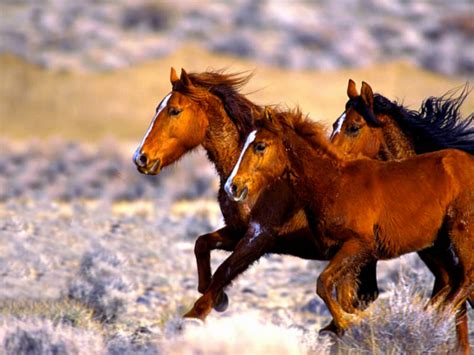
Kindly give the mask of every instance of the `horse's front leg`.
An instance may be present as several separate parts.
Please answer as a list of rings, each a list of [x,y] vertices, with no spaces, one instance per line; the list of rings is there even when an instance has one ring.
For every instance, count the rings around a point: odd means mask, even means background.
[[[211,310],[224,288],[230,284],[234,278],[247,269],[250,265],[261,257],[274,243],[274,234],[265,232],[258,228],[252,226],[241,240],[237,244],[233,252],[216,270],[212,278],[209,286],[203,296],[198,299],[191,310],[184,315],[184,317],[199,318],[203,321]]]
[[[203,294],[208,288],[211,281],[212,274],[211,269],[210,254],[211,250],[219,249],[221,250],[232,251],[242,235],[241,235],[233,229],[227,226],[226,226],[216,231],[199,236],[196,241],[194,250],[197,264],[198,278],[198,291]],[[218,296],[218,300],[214,305],[214,309],[220,312],[222,312],[226,310],[228,306],[228,296],[222,291]]]
[[[235,230],[227,226],[213,232],[199,236],[196,241],[194,251],[197,263],[198,279],[198,291],[203,294],[209,286],[212,277],[210,259],[210,252],[216,249],[229,251],[233,251],[238,241],[243,235],[239,235]]]
[[[336,300],[333,296],[333,292],[335,287],[340,281],[345,279],[349,280],[350,287],[355,287],[353,281],[358,275],[360,269],[372,261],[368,253],[366,253],[361,243],[357,239],[352,239],[345,242],[321,274],[317,281],[317,294],[323,299],[332,315],[334,320],[335,329],[338,334],[342,334],[343,330],[347,328],[352,322],[356,320],[356,315],[346,312],[342,306]],[[349,302],[353,300],[353,293],[357,290],[345,291],[351,294],[349,296]]]

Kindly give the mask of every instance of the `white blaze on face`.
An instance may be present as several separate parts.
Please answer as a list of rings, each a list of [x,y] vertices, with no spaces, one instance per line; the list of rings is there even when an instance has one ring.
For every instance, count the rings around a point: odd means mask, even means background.
[[[346,116],[346,115],[345,111],[336,121],[335,126],[335,128],[333,128],[333,131],[330,137],[330,140],[332,140],[336,134],[340,132],[343,124],[345,120]]]
[[[172,94],[173,93],[170,93],[166,96],[165,96],[159,105],[154,116],[148,129],[145,135],[137,149],[136,152],[140,153],[142,149],[143,145],[149,134],[152,130],[154,126],[156,119],[161,112],[166,107],[169,100]]]
[[[238,171],[243,157],[246,151],[252,142],[255,140],[256,136],[257,130],[255,130],[251,132],[247,138],[241,153],[237,162],[235,166],[227,180],[224,187],[228,195],[232,195],[231,190],[231,186],[234,178]]]

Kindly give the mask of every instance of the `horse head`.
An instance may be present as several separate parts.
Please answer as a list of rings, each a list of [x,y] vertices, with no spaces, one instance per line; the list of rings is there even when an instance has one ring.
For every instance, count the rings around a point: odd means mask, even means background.
[[[151,123],[143,139],[132,158],[141,173],[153,175],[158,174],[162,168],[179,159],[183,154],[199,145],[204,140],[206,129],[208,125],[208,120],[202,100],[195,100],[206,95],[206,91],[194,85],[183,68],[179,78],[175,70],[171,67],[170,80],[173,91],[166,95],[157,107]]]
[[[346,104],[346,108],[344,112],[333,124],[333,130],[330,139],[332,144],[340,148],[342,152],[355,155],[361,154],[371,158],[375,158],[379,152],[383,144],[383,136],[381,128],[384,123],[381,119],[376,116],[374,112],[374,95],[370,86],[366,83],[362,81],[361,94],[359,95],[354,81],[349,79],[347,94],[349,99]]]
[[[246,140],[238,160],[226,182],[225,187],[225,191],[232,200],[237,201],[243,201],[250,195],[254,201],[264,188],[270,186],[277,179],[283,175],[288,165],[288,157],[282,138],[284,132],[284,128],[275,116],[274,112],[270,108],[266,108],[260,117],[256,118],[256,129],[249,134]]]

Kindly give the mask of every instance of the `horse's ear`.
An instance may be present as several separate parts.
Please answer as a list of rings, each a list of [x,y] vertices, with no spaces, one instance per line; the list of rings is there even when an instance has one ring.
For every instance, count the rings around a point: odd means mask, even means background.
[[[184,69],[182,67],[181,72],[181,74],[180,79],[183,84],[187,87],[189,87],[193,86],[193,85],[188,75]]]
[[[353,99],[359,96],[357,91],[355,82],[351,79],[349,79],[348,83],[347,94],[350,99]]]
[[[170,81],[173,86],[177,81],[179,81],[179,77],[177,75],[176,70],[172,67],[171,66],[170,77]]]
[[[268,106],[267,105],[264,109],[263,118],[269,122],[274,123],[274,117],[273,119],[272,109]]]
[[[367,83],[363,81],[362,83],[361,92],[361,96],[364,101],[371,109],[373,108],[373,104],[374,98],[373,92],[371,88]]]

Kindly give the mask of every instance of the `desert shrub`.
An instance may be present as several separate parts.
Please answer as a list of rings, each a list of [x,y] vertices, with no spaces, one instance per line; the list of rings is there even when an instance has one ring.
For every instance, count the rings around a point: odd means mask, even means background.
[[[8,355],[29,355],[78,354],[102,354],[104,350],[104,344],[102,336],[96,332],[83,330],[63,325],[55,325],[49,320],[32,319],[28,320],[19,320],[12,318],[3,318],[0,322],[0,353]]]
[[[148,342],[137,341],[135,334],[131,336],[125,336],[120,334],[116,334],[107,344],[107,355],[120,355],[124,354],[145,355],[156,355],[160,353],[157,346],[156,342],[146,341]]]
[[[454,315],[449,313],[439,313],[431,307],[425,307],[426,301],[409,282],[402,279],[400,283],[392,285],[384,297],[375,302],[364,312],[362,322],[350,328],[339,342],[339,348],[345,351],[382,354],[397,354],[446,353],[453,347],[455,335],[454,326]]]
[[[215,197],[217,189],[217,176],[202,152],[185,157],[178,165],[167,168],[158,176],[146,176],[137,172],[131,160],[131,151],[128,155],[120,152],[120,143],[112,140],[106,141],[92,147],[82,143],[57,140],[39,144],[35,141],[12,148],[7,140],[0,140],[0,151],[5,152],[0,157],[0,201],[6,201],[20,197],[36,199],[74,201],[82,198],[91,199],[104,199],[110,201],[127,201],[145,198],[165,200],[169,202],[184,199],[188,200],[205,197]]]
[[[104,249],[85,253],[82,258],[77,279],[70,283],[68,291],[69,298],[85,304],[93,310],[95,319],[100,321],[109,323],[115,321],[120,315],[126,311],[127,305],[132,299],[134,295],[133,288],[131,284],[124,275],[124,270],[125,260],[122,256]]]
[[[102,327],[97,322],[93,320],[93,311],[89,308],[77,302],[66,299],[58,300],[24,300],[20,301],[14,300],[3,300],[0,304],[0,317],[5,318],[5,317],[14,318],[19,320],[38,319],[49,320],[55,325],[63,324],[78,328],[98,331]]]

